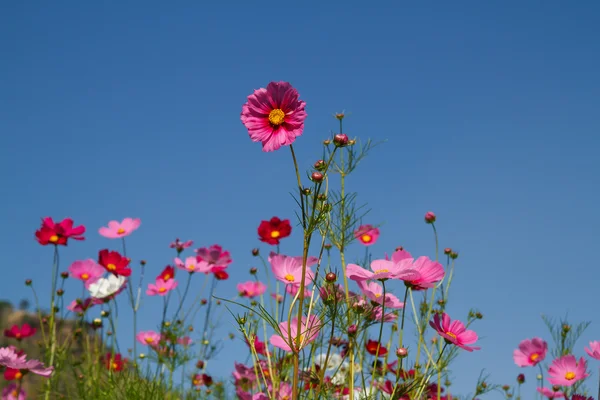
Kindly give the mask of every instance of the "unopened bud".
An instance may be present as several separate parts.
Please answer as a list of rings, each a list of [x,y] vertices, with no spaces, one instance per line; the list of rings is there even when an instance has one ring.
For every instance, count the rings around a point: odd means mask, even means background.
[[[402,347],[396,349],[396,354],[398,358],[403,358],[407,357],[408,353],[408,351],[406,348]]]
[[[62,289],[58,289],[56,292],[57,296],[62,296],[64,294],[64,290]]]
[[[517,381],[519,384],[523,384],[525,381],[525,375],[521,373],[517,377]]]
[[[327,139],[328,140],[324,140],[323,143],[326,147],[327,146],[331,143],[331,141]]]
[[[25,282],[25,283],[27,286],[31,286],[32,282],[32,281],[31,279],[27,279]]]
[[[544,377],[540,374],[537,374],[536,379],[538,380],[542,380],[543,378]]]
[[[258,248],[254,248],[253,250],[252,248],[252,255],[254,256],[258,256],[259,254],[259,250]]]
[[[478,312],[475,314],[475,317],[478,319],[482,319],[483,317],[482,313]]]
[[[508,391],[510,388],[510,386],[508,385],[503,385],[502,388],[504,391]]]
[[[326,164],[324,160],[317,160],[319,161],[315,162],[314,167],[317,171],[322,171],[326,169]]]
[[[395,251],[402,251],[404,250],[403,246],[400,246],[396,247]]]
[[[449,255],[452,253],[452,249],[450,248],[445,248],[444,250],[444,254]]]
[[[109,315],[109,311],[102,310],[100,314],[103,317],[108,317]]]
[[[335,116],[336,119],[341,120],[345,117],[345,115],[342,111],[342,113],[336,113]]]
[[[324,246],[324,247],[326,250],[330,250],[332,247],[333,246],[329,243],[326,243]]]
[[[356,144],[356,140],[355,139],[351,139],[348,141],[348,145],[351,146],[355,145]]]
[[[353,336],[356,335],[358,329],[356,325],[354,324],[353,324],[348,327],[348,334],[349,336]]]
[[[147,356],[143,353],[140,353],[139,356],[140,359],[143,359]]]
[[[432,212],[430,211],[426,213],[424,218],[426,223],[431,224],[435,222],[436,220],[436,215]]]
[[[458,257],[458,253],[453,251],[451,251],[450,256],[451,259],[457,259]]]
[[[205,299],[201,299],[200,303],[202,304],[200,305],[205,305],[207,304],[207,300]]]
[[[562,329],[565,332],[569,332],[571,328],[568,324],[563,324]]]
[[[338,147],[343,147],[347,145],[349,140],[347,135],[342,133],[340,133],[335,135],[333,140],[335,145]]]
[[[319,183],[323,181],[324,177],[322,173],[320,172],[313,172],[311,175],[311,180],[317,183]]]
[[[336,273],[330,272],[326,274],[325,279],[328,283],[332,283],[336,281],[337,279]]]
[[[303,194],[308,196],[309,195],[311,194],[311,189],[309,188],[303,188],[302,191]]]
[[[141,260],[140,263],[141,266],[145,266],[147,264],[146,260]]]
[[[201,369],[203,369],[205,365],[204,361],[200,360],[196,363],[196,368]]]
[[[66,271],[62,271],[64,272],[61,272],[61,276],[63,279],[67,279],[69,275],[70,274]]]
[[[253,275],[255,275],[257,273],[257,269],[256,267],[252,267],[250,270],[250,274]]]

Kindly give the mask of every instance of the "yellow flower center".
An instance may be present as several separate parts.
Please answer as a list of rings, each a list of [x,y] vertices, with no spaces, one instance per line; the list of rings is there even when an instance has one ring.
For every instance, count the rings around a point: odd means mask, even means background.
[[[85,280],[89,279],[89,274],[85,273],[84,272],[81,276],[82,281],[83,280]]]
[[[195,265],[193,264],[192,264],[188,266],[188,270],[192,271],[193,270],[195,269]]]
[[[288,281],[291,282],[295,281],[295,277],[292,275],[290,274],[286,274],[284,278]]]
[[[15,375],[15,379],[17,379],[17,380],[22,378],[23,374],[19,371],[20,372],[16,372]]]
[[[565,374],[565,379],[569,380],[573,380],[576,376],[577,375],[573,372],[569,371]]]
[[[166,292],[167,289],[163,287],[161,287],[160,289],[159,287],[159,292],[162,293]]]
[[[275,231],[271,232],[271,237],[274,238],[278,238],[280,236],[280,232],[278,231]]]
[[[17,389],[14,389],[11,394],[13,394],[11,395],[15,398],[17,398],[19,393],[18,393]]]
[[[383,273],[387,273],[390,271],[387,269],[383,269],[379,270],[376,270],[375,272],[376,274]]]
[[[171,278],[170,274],[166,274],[163,276],[163,280],[165,281],[167,281]]]
[[[111,271],[112,271],[116,270],[116,266],[114,264],[110,263],[107,265],[107,269]]]
[[[117,234],[121,234],[120,235],[125,233],[125,230],[123,228],[119,228],[117,231]]]
[[[54,243],[58,241],[59,237],[56,235],[52,235],[49,239],[49,241]]]
[[[382,296],[383,295],[379,293],[375,293],[377,294],[374,294],[376,298],[378,298]]]
[[[21,338],[21,333],[19,332],[18,331],[15,335],[15,336],[17,339]]]
[[[193,385],[195,386],[199,386],[201,383],[201,381],[197,379],[194,379],[193,381]]]
[[[446,332],[446,335],[450,336],[451,338],[455,339],[457,338],[455,334],[451,332]]]
[[[539,354],[537,353],[532,353],[530,357],[530,361],[535,362],[536,362],[539,357]]]
[[[114,369],[118,369],[119,365],[117,364],[119,363],[113,362],[111,366],[113,370]]]
[[[149,344],[153,343],[154,342],[154,338],[150,337],[146,337],[145,341]]]
[[[281,109],[273,109],[269,114],[268,118],[270,123],[275,126],[279,126],[280,125],[284,122],[285,114]]]
[[[372,241],[372,236],[368,234],[363,234],[361,237],[362,241],[366,243],[368,243]]]

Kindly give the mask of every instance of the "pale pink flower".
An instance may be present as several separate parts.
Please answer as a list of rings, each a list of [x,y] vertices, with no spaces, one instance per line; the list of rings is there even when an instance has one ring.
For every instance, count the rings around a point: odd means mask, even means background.
[[[370,265],[372,272],[355,264],[348,264],[346,270],[346,276],[350,279],[355,281],[378,280],[384,280],[397,276],[401,271],[401,267],[392,261],[379,259],[377,260],[373,260]]]
[[[161,339],[161,335],[158,333],[154,331],[141,331],[136,335],[136,339],[139,343],[153,347],[158,345]]]
[[[301,321],[300,330],[300,341],[298,347],[296,344],[296,339],[298,332],[298,320],[296,316],[290,321],[284,321],[279,324],[279,328],[281,335],[272,335],[270,341],[272,345],[286,351],[290,352],[292,351],[292,347],[298,351],[316,339],[319,333],[321,326],[321,321],[316,315],[312,315],[308,318],[303,316]]]
[[[255,297],[260,296],[266,291],[267,287],[264,283],[257,281],[250,281],[246,282],[237,284],[237,289],[240,294],[240,296],[245,297],[251,298]]]
[[[252,95],[248,96],[248,101],[242,106],[241,120],[248,130],[251,140],[255,142],[262,142],[264,152],[274,151],[283,146],[291,145],[297,137],[303,133],[304,121],[307,115],[305,111],[305,101],[300,101],[298,91],[287,82],[270,82],[266,88],[256,89]]]
[[[19,356],[15,351],[14,347],[5,347],[0,349],[0,364],[7,368],[19,370],[23,373],[30,372],[45,377],[49,377],[52,373],[55,367],[51,366],[46,368],[40,360],[27,360],[25,355]]]
[[[574,355],[566,355],[554,360],[548,370],[549,379],[548,380],[552,385],[567,386],[571,386],[577,382],[589,376],[586,372],[587,362],[582,356],[578,362]]]
[[[359,287],[365,296],[370,300],[378,304],[383,305],[387,308],[403,308],[404,304],[394,295],[390,293],[386,293],[384,298],[383,291],[383,286],[375,282],[359,281],[357,283]]]
[[[229,251],[224,251],[220,245],[213,245],[208,248],[200,248],[195,250],[199,261],[204,261],[208,263],[212,267],[228,267],[232,263],[232,259]]]
[[[360,241],[362,245],[369,246],[375,244],[380,234],[379,229],[370,225],[361,225],[354,231],[354,235],[356,239]]]
[[[281,382],[276,397],[277,400],[288,400],[292,399],[292,387],[289,383],[283,382]]]
[[[565,398],[565,394],[563,392],[559,391],[555,391],[551,389],[547,388],[542,388],[538,387],[537,390],[540,393],[544,396],[550,399],[559,398]]]
[[[197,272],[209,274],[212,268],[207,262],[202,260],[198,260],[198,258],[193,256],[185,258],[185,262],[179,258],[175,258],[174,262],[177,268],[184,270],[190,273],[195,273]]]
[[[593,358],[600,360],[600,341],[591,341],[589,344],[589,348],[586,347],[585,350],[588,355]]]
[[[139,218],[134,219],[130,218],[126,218],[121,222],[115,221],[111,221],[108,223],[108,227],[101,227],[99,230],[100,235],[110,239],[121,238],[129,235],[139,227],[141,222]]]
[[[173,279],[166,281],[162,279],[157,279],[155,284],[149,284],[147,289],[146,294],[152,296],[157,295],[161,296],[165,296],[168,292],[176,288],[179,283]]]
[[[295,284],[300,285],[302,277],[302,257],[292,257],[271,252],[270,256],[268,257],[268,261],[270,262],[272,270],[276,278],[286,284]],[[314,257],[308,257],[306,266],[305,281],[305,286],[312,282],[313,272],[308,268],[317,263],[318,259]]]
[[[100,265],[91,259],[87,259],[73,262],[69,267],[68,270],[72,278],[75,278],[83,281],[87,287],[92,283],[96,282],[105,272],[105,268]]]
[[[23,389],[19,389],[19,385],[15,383],[11,383],[11,384],[5,387],[2,391],[1,399],[4,400],[26,400],[26,393]]]
[[[190,346],[193,342],[193,340],[188,336],[183,336],[185,337],[181,337],[177,338],[177,344],[181,345],[185,347],[186,347]]]
[[[408,251],[400,250],[393,253],[392,260],[398,266],[393,277],[404,281],[406,285],[410,287],[414,290],[421,290],[435,287],[436,283],[442,280],[445,274],[443,266],[438,262],[430,260],[428,257],[422,256],[414,260]]]
[[[471,346],[466,346],[476,342],[478,338],[477,334],[471,330],[467,330],[463,323],[457,320],[451,321],[450,317],[444,312],[441,319],[437,312],[434,316],[434,320],[429,323],[431,327],[437,331],[439,335],[445,339],[447,343],[451,343],[468,351],[479,350],[479,347]]]
[[[547,342],[546,342],[540,338],[525,339],[519,344],[518,349],[515,349],[513,353],[513,359],[517,366],[522,367],[536,366],[537,364],[545,359],[548,348]]]

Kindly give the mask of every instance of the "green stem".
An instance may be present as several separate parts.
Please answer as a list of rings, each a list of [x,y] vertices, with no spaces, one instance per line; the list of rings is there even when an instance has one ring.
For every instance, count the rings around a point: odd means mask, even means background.
[[[53,366],[56,349],[56,332],[55,309],[55,304],[56,288],[58,276],[59,258],[58,246],[55,244],[54,251],[54,255],[52,275],[51,294],[51,306],[49,320],[50,342],[50,358],[47,367]],[[47,381],[45,395],[45,400],[49,400],[50,396],[52,377],[49,377]]]

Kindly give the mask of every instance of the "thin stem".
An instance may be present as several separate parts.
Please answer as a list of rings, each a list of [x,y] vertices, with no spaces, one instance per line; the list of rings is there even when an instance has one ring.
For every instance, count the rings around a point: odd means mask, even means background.
[[[374,360],[371,381],[372,382],[371,387],[369,394],[370,395],[372,394],[373,386],[373,382],[375,382],[375,376],[376,370],[377,360],[379,356],[379,352],[381,347],[381,340],[383,331],[383,327],[385,319],[385,310],[386,294],[385,281],[382,281],[383,290],[381,308],[382,306],[382,317],[380,325],[378,340],[377,347]]]
[[[51,294],[51,307],[49,320],[50,340],[50,358],[47,367],[53,366],[56,349],[56,334],[55,311],[55,306],[56,286],[58,277],[59,257],[58,246],[55,244],[54,251],[54,255],[52,275]],[[45,400],[50,399],[51,382],[52,378],[48,378],[46,386],[45,396]]]

